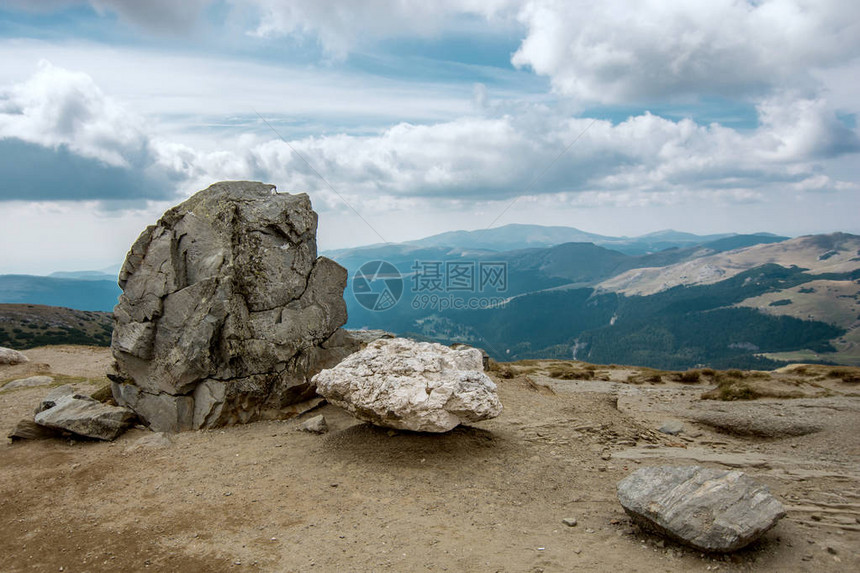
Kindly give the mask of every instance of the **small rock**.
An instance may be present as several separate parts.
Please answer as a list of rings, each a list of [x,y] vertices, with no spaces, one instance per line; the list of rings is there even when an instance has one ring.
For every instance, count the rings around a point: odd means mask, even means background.
[[[826,549],[827,552],[832,555],[837,555],[838,552],[837,551],[834,547],[830,546],[827,546]]]
[[[670,420],[665,422],[659,429],[658,431],[665,434],[672,435],[678,435],[684,431],[684,427],[682,423],[674,420]]]
[[[139,449],[152,448],[163,448],[172,445],[172,442],[167,433],[161,432],[153,432],[139,438],[126,449],[126,451],[134,451]]]
[[[328,427],[326,419],[323,415],[317,415],[303,422],[298,429],[301,431],[318,434],[324,434],[328,432]]]
[[[570,518],[566,518],[562,519],[562,523],[570,527],[575,527],[578,523],[576,518],[572,517],[568,517]]]
[[[0,364],[5,365],[14,365],[29,362],[29,359],[22,353],[16,350],[3,347],[0,347]]]
[[[43,386],[50,385],[55,380],[49,376],[40,375],[11,381],[4,385],[0,390],[9,390],[17,388],[32,387]]]

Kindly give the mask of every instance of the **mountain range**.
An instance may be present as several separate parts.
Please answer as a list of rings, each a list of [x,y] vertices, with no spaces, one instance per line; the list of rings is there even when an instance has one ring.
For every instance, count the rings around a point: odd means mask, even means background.
[[[351,278],[369,260],[387,261],[400,273],[403,291],[397,304],[381,311],[364,308],[353,295],[355,283],[346,288],[350,328],[382,328],[417,338],[481,345],[496,359],[572,358],[601,363],[621,363],[680,369],[697,366],[771,368],[788,361],[860,364],[860,286],[860,237],[841,233],[794,238],[766,234],[699,236],[669,231],[633,238],[588,235],[574,229],[517,225],[482,231],[448,233],[409,243],[372,246],[327,253],[350,271]],[[427,267],[442,268],[474,265],[477,269],[482,264],[502,263],[507,275],[505,293],[429,291],[421,285]],[[493,304],[493,308],[453,308],[455,300]],[[568,238],[592,239],[545,246],[547,242]]]
[[[571,358],[600,363],[621,363],[676,369],[704,366],[734,368],[775,367],[792,360],[860,365],[860,237],[841,233],[791,238],[764,233],[704,235],[666,231],[635,237],[608,237],[568,227],[509,225],[487,230],[450,232],[404,243],[375,245],[323,252],[347,268],[350,277],[345,294],[351,328],[379,328],[421,339],[473,344],[485,348],[497,361],[530,358]],[[42,304],[110,312],[119,294],[114,269],[47,276],[0,275],[0,302]]]

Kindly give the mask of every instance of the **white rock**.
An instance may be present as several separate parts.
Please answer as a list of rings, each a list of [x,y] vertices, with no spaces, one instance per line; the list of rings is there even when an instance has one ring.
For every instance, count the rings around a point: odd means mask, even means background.
[[[682,423],[676,420],[669,420],[664,423],[659,429],[658,431],[665,434],[672,435],[676,435],[680,434],[684,432],[684,427]]]
[[[298,429],[306,432],[320,434],[328,433],[328,427],[326,419],[323,415],[317,415],[303,422]]]
[[[22,353],[18,351],[0,346],[0,365],[12,365],[29,362],[29,359]]]
[[[501,413],[502,405],[497,395],[496,386],[483,372],[481,351],[473,348],[455,350],[439,344],[413,341],[397,338],[373,341],[364,349],[349,356],[334,368],[322,371],[313,378],[319,393],[332,403],[346,409],[358,418],[379,426],[405,430],[429,432],[446,432],[461,424],[493,418]]]

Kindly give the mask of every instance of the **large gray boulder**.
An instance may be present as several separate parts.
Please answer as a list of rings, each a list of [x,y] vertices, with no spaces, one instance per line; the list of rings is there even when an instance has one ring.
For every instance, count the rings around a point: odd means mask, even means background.
[[[318,392],[332,403],[346,409],[358,418],[379,426],[405,430],[428,432],[446,432],[460,424],[480,421],[500,415],[502,408],[495,384],[483,372],[481,351],[471,348],[457,350],[438,344],[397,338],[376,340],[360,351],[354,353],[333,368],[322,371],[314,377]]]
[[[118,277],[123,292],[114,311],[115,325],[111,347],[116,364],[111,376],[116,403],[129,406],[156,431],[172,432],[284,417],[287,407],[314,397],[315,392],[309,378],[324,367],[331,366],[354,349],[348,336],[338,328],[347,321],[343,295],[348,273],[336,263],[316,254],[317,217],[306,194],[277,194],[273,185],[254,182],[224,182],[215,184],[166,212],[156,224],[146,228],[131,248]]]
[[[3,347],[0,347],[0,365],[14,365],[29,362],[29,359],[22,353],[16,350]]]
[[[769,493],[767,487],[756,482],[741,472],[691,466],[682,467],[660,466],[639,469],[621,481],[617,487],[618,498],[627,513],[641,526],[701,550],[711,552],[731,552],[742,548],[755,540],[775,525],[786,514],[782,504]]]

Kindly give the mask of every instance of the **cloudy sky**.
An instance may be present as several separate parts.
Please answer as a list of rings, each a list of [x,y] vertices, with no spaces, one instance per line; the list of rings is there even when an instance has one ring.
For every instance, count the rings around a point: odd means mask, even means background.
[[[0,14],[0,273],[44,273],[118,266],[136,235],[171,205],[220,179],[253,179],[275,183],[281,191],[308,193],[320,215],[319,241],[322,249],[413,239],[444,231],[523,223],[572,226],[601,234],[636,235],[668,228],[699,233],[765,231],[791,235],[835,231],[860,232],[860,3],[841,0],[425,0],[39,0],[4,0]]]

